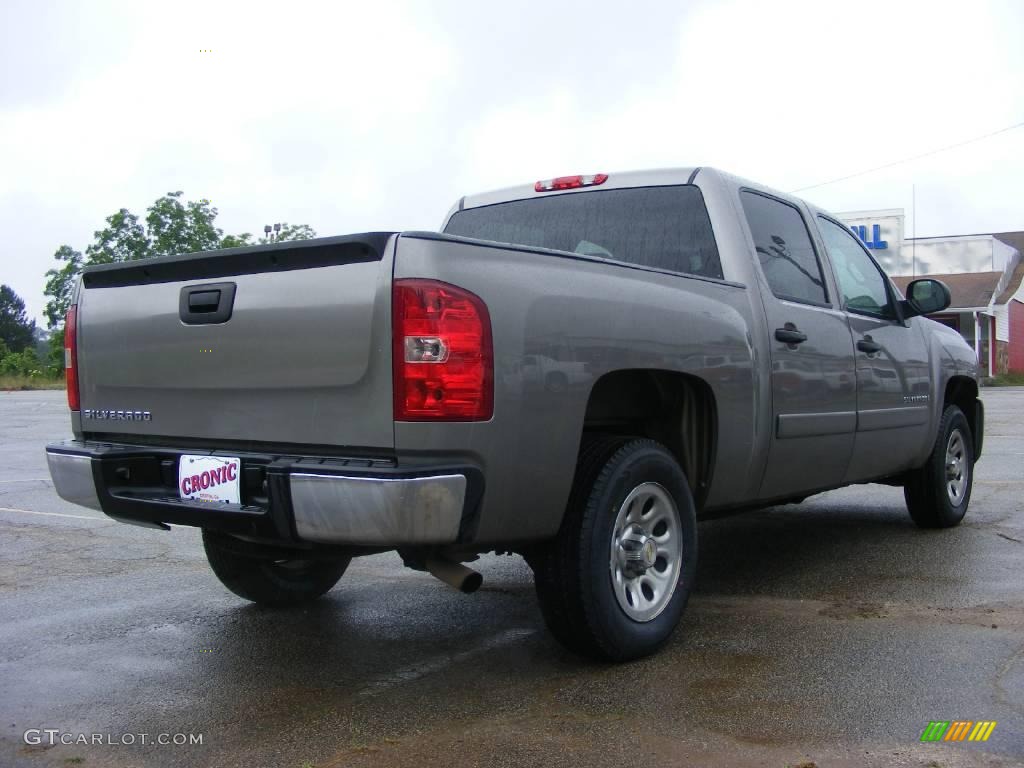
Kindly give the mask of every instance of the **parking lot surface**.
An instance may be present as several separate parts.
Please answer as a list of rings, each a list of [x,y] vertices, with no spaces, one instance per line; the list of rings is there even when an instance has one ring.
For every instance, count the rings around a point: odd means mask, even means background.
[[[404,569],[394,554],[356,560],[336,588],[310,608],[281,612],[258,609],[224,590],[205,563],[198,531],[184,527],[162,532],[123,525],[58,499],[49,482],[42,446],[70,434],[63,392],[0,393],[0,766],[325,766],[710,765],[748,766],[849,765],[965,766],[1024,765],[1024,389],[986,389],[987,433],[969,513],[961,527],[940,531],[916,530],[905,511],[900,488],[855,486],[788,506],[701,523],[697,586],[683,623],[663,653],[637,663],[612,667],[585,662],[562,650],[545,632],[533,593],[531,572],[518,557],[484,557],[476,565],[486,580],[476,595],[463,596],[425,574]],[[988,742],[920,743],[921,733],[932,720],[997,721]],[[29,729],[58,729],[69,740],[100,735],[104,744],[26,744]],[[141,745],[141,735],[201,734],[202,744]]]

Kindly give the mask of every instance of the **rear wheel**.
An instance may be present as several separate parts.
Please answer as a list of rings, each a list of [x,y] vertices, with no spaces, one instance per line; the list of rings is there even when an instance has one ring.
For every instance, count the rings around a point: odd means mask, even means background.
[[[974,461],[972,436],[969,424],[961,410],[955,406],[947,406],[943,413],[934,447],[925,465],[911,473],[904,487],[904,494],[909,513],[916,524],[924,528],[944,528],[958,525],[966,514],[972,490]]]
[[[663,446],[651,440],[602,436],[585,439],[563,525],[556,539],[531,558],[540,605],[548,627],[561,643],[574,652],[602,660],[623,661],[651,654],[667,641],[683,613],[694,580],[697,552],[695,510],[686,480],[674,457]]]
[[[268,607],[286,607],[310,601],[323,595],[335,585],[350,564],[350,558],[332,559],[271,559],[247,554],[241,542],[227,535],[203,529],[204,548],[212,570],[225,587],[240,597]]]

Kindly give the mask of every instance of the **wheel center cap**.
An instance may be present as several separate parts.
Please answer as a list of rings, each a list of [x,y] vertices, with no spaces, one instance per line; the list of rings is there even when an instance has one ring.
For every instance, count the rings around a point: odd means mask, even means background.
[[[635,577],[643,574],[656,563],[658,554],[657,542],[637,527],[624,533],[620,542],[620,553],[621,563],[628,576]]]
[[[647,538],[642,547],[642,552],[645,565],[649,568],[655,564],[657,556],[657,546],[653,539]]]

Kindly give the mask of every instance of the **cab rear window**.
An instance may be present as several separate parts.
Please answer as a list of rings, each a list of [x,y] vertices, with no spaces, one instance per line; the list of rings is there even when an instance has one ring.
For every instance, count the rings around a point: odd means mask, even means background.
[[[723,279],[721,262],[702,194],[694,184],[590,191],[518,200],[459,211],[452,216],[445,230],[449,234],[498,242],[545,248],[612,259],[648,267],[718,279]]]

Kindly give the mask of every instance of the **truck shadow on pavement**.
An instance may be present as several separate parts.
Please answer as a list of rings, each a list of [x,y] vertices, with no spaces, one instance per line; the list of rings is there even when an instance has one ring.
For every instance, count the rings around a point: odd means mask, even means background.
[[[576,657],[562,651],[546,636],[533,591],[532,572],[520,558],[485,557],[476,565],[484,575],[484,586],[475,596],[461,596],[424,574],[401,570],[396,558],[390,563],[381,556],[362,563],[359,559],[327,598],[294,610],[273,611],[240,604],[228,622],[218,626],[216,641],[223,647],[245,648],[250,655],[238,663],[272,662],[287,669],[281,678],[294,680],[297,667],[314,677],[319,669],[332,668],[352,687],[394,673],[400,677],[403,658],[444,659],[456,654],[517,647],[535,659],[553,654],[571,665]],[[977,538],[952,531],[920,531],[903,510],[864,505],[815,503],[782,507],[699,523],[700,560],[690,612],[704,600],[737,597],[871,604],[889,599],[914,600],[925,583],[932,600],[942,601],[945,592],[956,588],[964,568],[978,552]]]
[[[698,528],[700,553],[695,595],[710,594],[768,595],[806,599],[862,596],[883,584],[895,591],[898,581],[948,583],[959,579],[965,565],[980,548],[966,525],[956,529],[924,531],[915,527],[905,510],[857,504],[831,504],[823,501],[780,507],[704,522]]]

